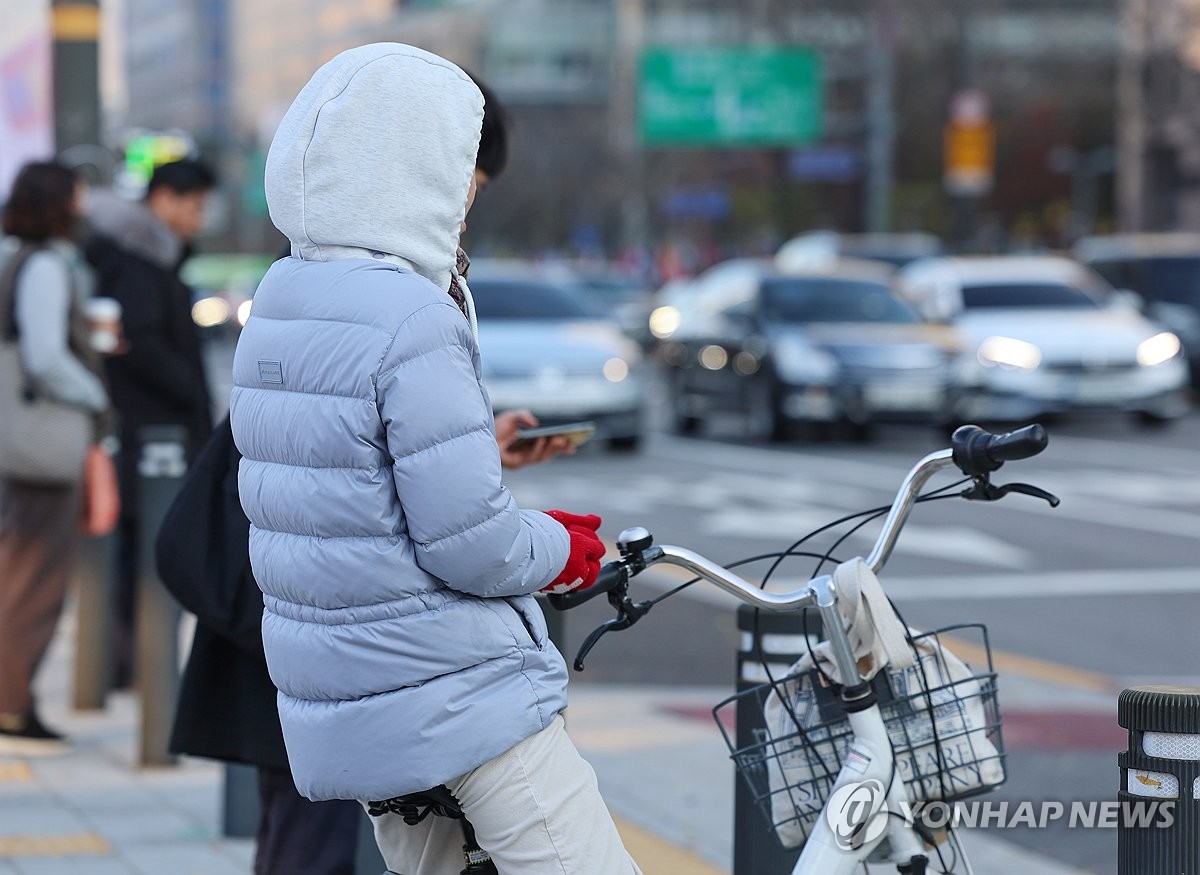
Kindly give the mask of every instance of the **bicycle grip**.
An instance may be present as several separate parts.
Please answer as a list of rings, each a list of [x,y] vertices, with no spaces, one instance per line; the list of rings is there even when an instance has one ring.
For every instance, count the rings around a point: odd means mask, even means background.
[[[1012,432],[993,436],[988,443],[988,455],[999,462],[1018,460],[1032,457],[1042,452],[1048,446],[1048,434],[1042,425],[1035,423]]]
[[[620,561],[615,561],[602,566],[596,580],[591,586],[565,593],[548,595],[548,600],[552,607],[558,610],[563,611],[579,606],[597,596],[607,593],[628,580],[628,572],[624,563]]]
[[[972,475],[982,475],[997,470],[1004,462],[1028,458],[1037,455],[1048,446],[1048,434],[1041,425],[1035,423],[1009,433],[995,435],[976,425],[965,425],[956,430],[952,436],[953,458],[956,465],[965,473]]]

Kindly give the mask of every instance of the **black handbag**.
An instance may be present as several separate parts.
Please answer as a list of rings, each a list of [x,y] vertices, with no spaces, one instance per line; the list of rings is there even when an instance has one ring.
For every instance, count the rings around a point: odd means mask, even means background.
[[[194,614],[202,625],[263,660],[263,648],[260,631],[263,609],[262,596],[252,575],[249,557],[249,521],[241,507],[237,487],[237,471],[241,456],[235,446],[228,416],[215,429],[188,472],[175,499],[165,517],[156,542],[157,567],[162,582],[183,607]]]

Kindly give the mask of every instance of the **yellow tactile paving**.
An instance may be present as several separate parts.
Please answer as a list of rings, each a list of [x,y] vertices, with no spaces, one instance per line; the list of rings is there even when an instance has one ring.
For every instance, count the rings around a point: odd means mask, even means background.
[[[28,764],[22,761],[0,761],[0,783],[10,783],[27,782],[33,780],[33,774]]]
[[[689,852],[665,841],[657,836],[618,817],[613,817],[626,848],[645,875],[675,875],[686,872],[690,875],[728,875],[727,871],[710,864]]]
[[[0,836],[0,858],[9,857],[54,857],[111,853],[111,846],[100,836],[93,833],[60,835],[22,835]]]

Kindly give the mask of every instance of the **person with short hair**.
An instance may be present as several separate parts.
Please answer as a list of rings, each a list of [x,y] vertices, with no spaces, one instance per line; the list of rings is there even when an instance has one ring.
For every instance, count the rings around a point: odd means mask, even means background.
[[[33,390],[50,401],[91,412],[94,420],[92,440],[99,441],[110,430],[110,403],[99,359],[90,346],[84,308],[92,288],[90,272],[73,240],[81,209],[83,183],[72,169],[54,161],[25,164],[16,177],[3,214],[4,239],[0,243],[0,297],[7,312],[0,314],[0,324],[15,331],[21,366]],[[62,735],[41,722],[31,684],[47,650],[64,606],[82,514],[80,483],[64,485],[11,477],[0,480],[0,754],[35,755],[62,751]]]
[[[139,526],[137,496],[138,434],[143,427],[154,425],[181,425],[187,434],[186,455],[190,463],[213,429],[212,414],[198,330],[192,319],[192,293],[179,276],[181,267],[189,255],[191,243],[203,228],[208,200],[217,183],[214,173],[202,162],[188,158],[156,167],[142,202],[129,202],[110,192],[93,191],[88,201],[88,217],[93,233],[84,250],[97,276],[99,295],[117,300],[122,307],[125,353],[105,360],[113,401],[120,418],[118,472],[122,509],[117,532],[116,567],[116,685],[125,686],[132,680]]]

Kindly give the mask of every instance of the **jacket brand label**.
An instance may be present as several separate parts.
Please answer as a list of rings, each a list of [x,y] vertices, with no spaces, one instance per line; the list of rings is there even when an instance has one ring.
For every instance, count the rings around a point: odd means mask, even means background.
[[[267,361],[259,360],[258,366],[261,383],[283,385],[282,367],[280,361]]]

